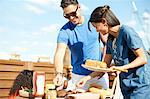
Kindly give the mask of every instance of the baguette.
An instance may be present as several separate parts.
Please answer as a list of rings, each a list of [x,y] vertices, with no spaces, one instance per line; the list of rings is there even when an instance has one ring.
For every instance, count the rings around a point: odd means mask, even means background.
[[[87,61],[86,59],[85,65],[87,66],[91,66],[96,67],[97,65],[97,61],[96,60],[92,60],[88,59]]]
[[[87,61],[86,59],[85,65],[88,66],[96,67],[101,68],[107,68],[107,64],[104,62],[96,60],[92,60],[88,59]]]

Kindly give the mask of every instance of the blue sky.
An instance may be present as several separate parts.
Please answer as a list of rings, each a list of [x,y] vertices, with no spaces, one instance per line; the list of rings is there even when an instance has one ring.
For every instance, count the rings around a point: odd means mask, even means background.
[[[37,61],[38,56],[46,57],[50,57],[52,63],[56,45],[56,41],[59,30],[63,24],[68,21],[62,16],[63,14],[62,10],[59,6],[61,0],[0,0],[0,59],[8,59],[10,58],[10,54],[15,53],[20,54],[21,56],[21,60],[32,61]],[[134,28],[139,34],[142,39],[144,44],[146,47],[146,49],[150,48],[149,44],[147,40],[148,39],[150,39],[150,36],[147,34],[150,34],[150,30],[148,30],[150,27],[150,0],[79,0],[80,3],[83,10],[83,13],[86,14],[90,15],[91,11],[93,11],[96,7],[101,6],[106,4],[110,6],[112,10],[120,20],[122,24],[126,24]],[[136,9],[132,5],[131,1],[135,1]],[[144,22],[143,17],[147,18],[146,22],[145,20]]]

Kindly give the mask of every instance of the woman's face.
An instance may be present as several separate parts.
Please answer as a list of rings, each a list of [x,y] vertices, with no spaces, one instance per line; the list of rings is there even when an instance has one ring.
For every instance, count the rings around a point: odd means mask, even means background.
[[[68,6],[63,9],[64,13],[64,17],[68,19],[70,21],[75,24],[78,24],[81,18],[81,15],[79,9],[80,11],[80,9],[79,5],[70,5]]]
[[[103,24],[105,23],[99,22],[94,23],[96,22],[92,22],[92,24],[96,29],[96,31],[102,33],[104,35],[108,33],[108,25]]]

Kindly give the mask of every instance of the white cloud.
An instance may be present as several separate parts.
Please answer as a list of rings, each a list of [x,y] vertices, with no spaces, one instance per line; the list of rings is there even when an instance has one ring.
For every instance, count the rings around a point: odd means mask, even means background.
[[[144,12],[143,15],[144,18],[150,18],[150,13],[148,12]]]
[[[5,45],[10,43],[7,41],[2,41],[1,43]]]
[[[125,24],[133,28],[137,27],[136,26],[136,21],[135,20],[131,20],[125,23]]]
[[[28,50],[28,48],[16,46],[9,49],[13,52],[24,52]]]
[[[44,10],[39,7],[32,4],[26,4],[25,6],[28,10],[33,12],[37,14],[44,14],[45,12],[45,10]]]
[[[61,10],[60,5],[60,0],[49,0],[49,4],[50,4],[52,8],[56,9]]]
[[[54,34],[58,33],[59,29],[60,29],[60,25],[58,24],[50,24],[52,25],[45,26],[40,29],[36,32],[29,33],[32,34],[28,37],[32,37],[34,39],[35,38],[36,39],[41,37],[42,36],[51,34],[49,35],[56,35]]]
[[[10,59],[10,55],[7,55],[9,54],[5,52],[1,52],[0,55],[0,59]]]
[[[42,33],[38,32],[33,32],[30,34],[34,37],[38,36]]]
[[[45,4],[43,5],[48,4],[49,0],[26,0],[29,2],[37,4]]]
[[[137,32],[140,37],[140,38],[144,39],[146,37],[146,33],[145,35],[144,31],[140,31],[138,32]]]
[[[47,62],[51,62],[50,56],[42,54],[36,55],[31,55],[31,54],[27,57],[29,57],[28,60],[31,60],[35,62],[39,61],[39,57],[40,59],[40,61]]]
[[[44,32],[49,33],[56,34],[60,26],[59,24],[51,24],[51,25],[43,27],[42,29],[41,27],[41,31]]]
[[[150,23],[150,13],[148,12],[144,12],[143,14],[143,18],[145,23],[148,24]]]
[[[7,31],[7,29],[3,28],[5,27],[0,27],[0,33],[8,32]]]
[[[40,43],[37,41],[33,41],[35,42],[31,42],[32,47],[33,46],[36,46]]]
[[[150,41],[147,34],[145,33],[143,32],[145,31],[139,31],[138,33],[143,42],[144,45],[147,50],[148,50],[149,47],[150,49],[150,44],[149,46]]]
[[[89,12],[89,8],[85,5],[81,3],[80,6],[81,4],[81,8],[83,12],[84,13]]]
[[[30,42],[24,41],[19,42],[24,45],[28,44]]]
[[[60,6],[60,0],[27,0],[28,3],[37,4],[43,6],[41,5],[46,6],[48,6],[54,9],[60,10],[61,9]]]
[[[53,42],[47,42],[47,46],[51,47],[51,48],[55,46],[56,44]]]

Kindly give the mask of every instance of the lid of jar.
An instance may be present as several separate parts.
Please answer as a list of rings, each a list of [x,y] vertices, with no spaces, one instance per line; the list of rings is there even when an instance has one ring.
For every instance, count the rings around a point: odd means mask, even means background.
[[[51,89],[55,89],[56,88],[55,84],[46,84],[46,89],[51,90]]]

